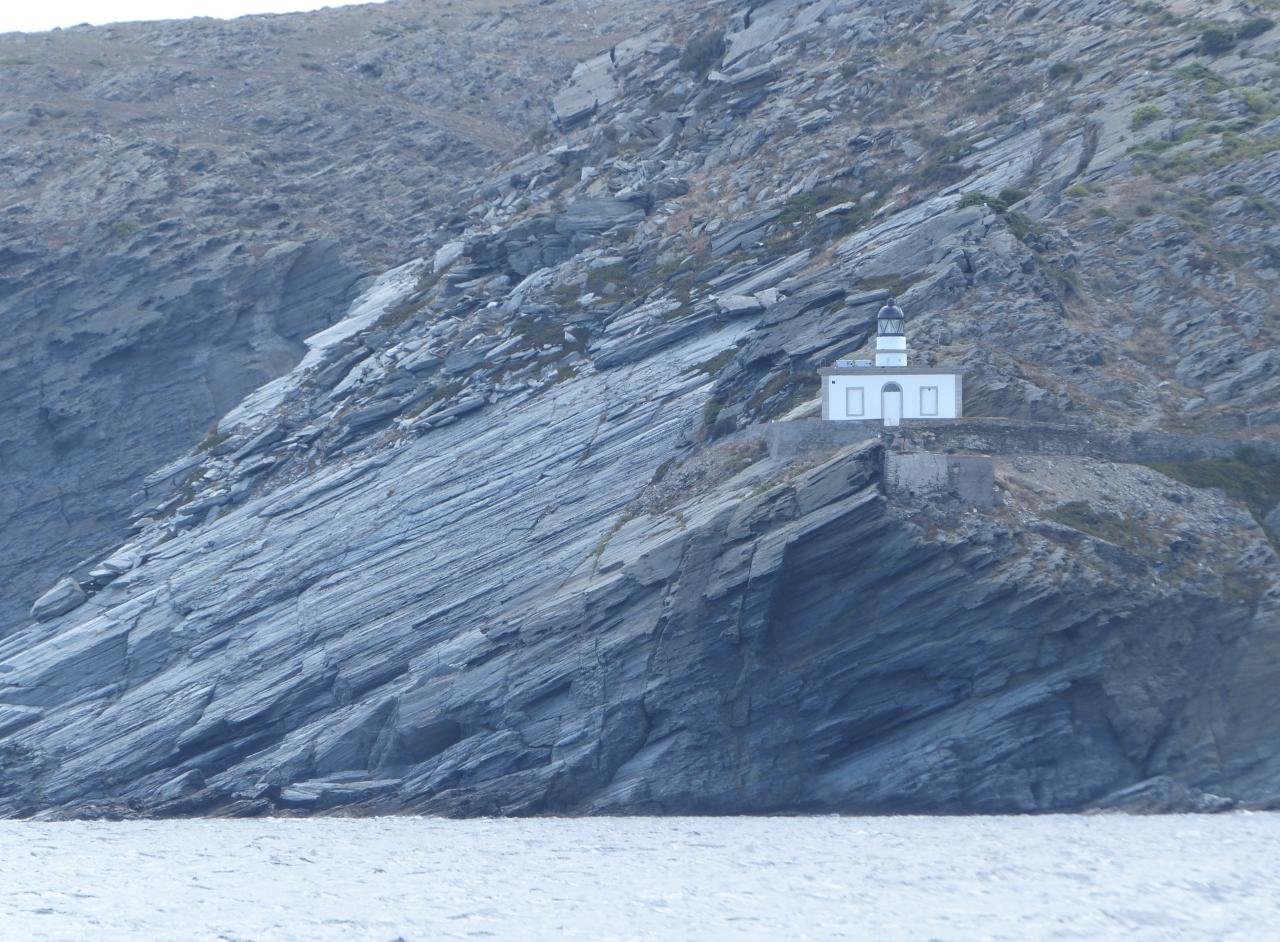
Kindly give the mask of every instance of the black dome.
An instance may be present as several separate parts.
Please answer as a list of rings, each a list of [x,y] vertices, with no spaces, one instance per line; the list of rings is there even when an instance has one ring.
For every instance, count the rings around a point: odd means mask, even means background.
[[[896,304],[894,298],[890,297],[878,313],[878,334],[886,336],[904,335],[904,312]]]

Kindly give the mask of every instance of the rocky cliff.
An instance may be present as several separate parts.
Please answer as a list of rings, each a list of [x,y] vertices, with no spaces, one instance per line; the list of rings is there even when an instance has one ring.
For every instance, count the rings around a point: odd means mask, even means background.
[[[543,99],[577,59],[646,23],[652,4],[612,3],[609,16],[585,17],[579,0],[550,3],[486,2],[447,7],[406,1],[293,16],[167,22],[0,36],[0,330],[0,521],[0,635],[21,619],[42,587],[116,540],[144,476],[200,440],[242,396],[297,364],[305,337],[342,317],[361,279],[384,269],[456,211],[451,197],[484,167],[511,156],[544,120]]]
[[[334,809],[455,813],[1004,810],[1266,806],[1280,800],[1280,756],[1271,733],[1280,663],[1280,565],[1267,526],[1280,499],[1276,355],[1276,70],[1280,32],[1249,7],[1066,1],[1039,6],[776,0],[765,4],[691,4],[577,65],[545,103],[552,130],[474,187],[461,187],[415,257],[380,276],[324,331],[273,329],[290,354],[189,453],[139,479],[127,535],[54,587],[0,644],[0,811],[9,814],[243,814]],[[891,290],[901,299],[916,360],[964,365],[970,421],[894,434],[815,423],[817,368],[866,344],[876,306]]]

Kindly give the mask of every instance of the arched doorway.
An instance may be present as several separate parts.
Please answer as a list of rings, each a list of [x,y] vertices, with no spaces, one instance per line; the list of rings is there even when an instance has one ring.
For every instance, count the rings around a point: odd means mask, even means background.
[[[902,417],[903,405],[903,394],[901,386],[897,383],[891,382],[884,385],[881,392],[881,413],[884,426],[899,426]]]

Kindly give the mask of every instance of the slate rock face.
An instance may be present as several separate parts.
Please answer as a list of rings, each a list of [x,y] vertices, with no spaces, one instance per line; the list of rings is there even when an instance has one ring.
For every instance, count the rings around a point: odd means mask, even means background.
[[[606,49],[608,36],[634,33],[654,15],[655,4],[627,0],[583,17],[582,0],[524,1],[498,18],[485,9],[396,4],[346,8],[296,16],[133,23],[1,36],[0,184],[7,193],[0,241],[0,533],[0,637],[22,625],[33,600],[67,570],[87,577],[80,564],[117,540],[143,477],[203,439],[218,420],[250,391],[297,364],[303,339],[342,316],[359,279],[395,263],[452,211],[435,212],[496,159],[506,159],[545,114],[533,105],[571,70],[584,48]],[[547,31],[532,37],[522,21],[534,15]]]
[[[616,226],[635,223],[644,218],[644,210],[630,202],[618,199],[592,199],[576,200],[557,222],[557,228],[566,233],[581,236],[597,236]]]
[[[569,84],[554,97],[553,106],[557,118],[564,125],[571,125],[585,118],[602,105],[613,101],[620,93],[614,77],[612,56],[606,54],[579,64],[575,69]]]
[[[6,473],[0,487],[0,514],[6,533],[31,536],[0,541],[0,579],[6,587],[0,603],[0,625],[11,631],[47,584],[49,571],[68,570],[118,536],[143,478],[159,464],[181,453],[213,427],[217,419],[255,387],[289,369],[301,355],[303,338],[325,326],[345,307],[359,273],[332,242],[283,246],[260,260],[240,260],[232,253],[216,253],[211,260],[148,261],[142,253],[96,259],[83,280],[72,278],[53,262],[27,268],[26,279],[32,287],[0,301],[0,321],[10,338],[0,356],[0,446],[6,455]],[[164,284],[160,298],[153,278]]]
[[[339,808],[474,815],[547,812],[1026,811],[1087,807],[1164,775],[1180,783],[1189,802],[1260,804],[1276,799],[1280,759],[1269,745],[1280,634],[1273,556],[1246,513],[1146,470],[1089,459],[1010,459],[999,467],[1000,505],[986,512],[949,500],[886,497],[879,440],[776,459],[750,435],[688,454],[675,433],[701,409],[697,386],[671,399],[677,377],[743,329],[732,325],[700,344],[563,384],[514,408],[485,410],[405,444],[244,503],[147,551],[148,560],[71,615],[0,644],[0,702],[9,712],[0,777],[3,813],[238,813]],[[1178,573],[1225,553],[1240,554],[1239,591],[1206,574],[1193,582]],[[1096,523],[1061,524],[1055,507],[1097,492]],[[619,380],[634,408],[611,421],[607,390]],[[1152,521],[1141,531],[1105,530],[1141,511]]]
[[[657,27],[620,42],[561,88],[607,73],[612,95],[553,125],[555,94],[541,90],[546,131],[475,185],[444,194],[427,219],[395,215],[415,235],[408,259],[323,316],[206,323],[175,383],[234,393],[241,377],[210,386],[207,348],[287,349],[267,382],[225,413],[204,443],[129,482],[138,493],[114,539],[79,553],[83,604],[0,638],[0,813],[10,815],[373,812],[501,814],[626,812],[1200,810],[1279,805],[1280,560],[1260,521],[1274,520],[1276,290],[1266,246],[1275,241],[1274,117],[1248,109],[1278,42],[1262,35],[1201,66],[1183,24],[1125,4],[1061,3],[1048,15],[986,0],[924,16],[890,0],[778,0],[769,4],[668,5]],[[817,421],[817,368],[870,353],[877,305],[892,293],[906,310],[912,362],[965,370],[966,420],[883,430]],[[246,298],[270,297],[290,251],[244,250],[268,275],[221,262],[191,286],[165,269],[180,311],[231,311]],[[351,76],[382,83],[411,70],[390,38],[352,60]],[[97,321],[65,312],[45,325],[75,366]],[[83,430],[74,403],[42,412],[52,447],[69,454]],[[1167,462],[1211,461],[1228,493],[1187,486]],[[174,298],[157,293],[114,326],[171,337],[145,313]],[[14,243],[5,264],[37,267],[41,254]],[[1151,101],[1168,116],[1146,131],[1132,116]],[[23,600],[23,611],[69,569],[62,565]],[[75,387],[133,375],[107,366]],[[172,97],[205,87],[168,74]],[[30,290],[22,278],[0,282],[5,298]],[[135,265],[104,251],[104,272]],[[89,413],[119,401],[94,394]]]

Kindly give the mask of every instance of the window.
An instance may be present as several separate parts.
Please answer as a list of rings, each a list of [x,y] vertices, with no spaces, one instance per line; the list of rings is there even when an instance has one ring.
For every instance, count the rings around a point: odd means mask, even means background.
[[[926,386],[920,388],[920,414],[923,416],[934,416],[938,415],[938,387],[934,386]]]
[[[863,416],[865,413],[864,400],[864,390],[859,387],[852,387],[846,389],[846,415],[851,417],[858,416]]]

